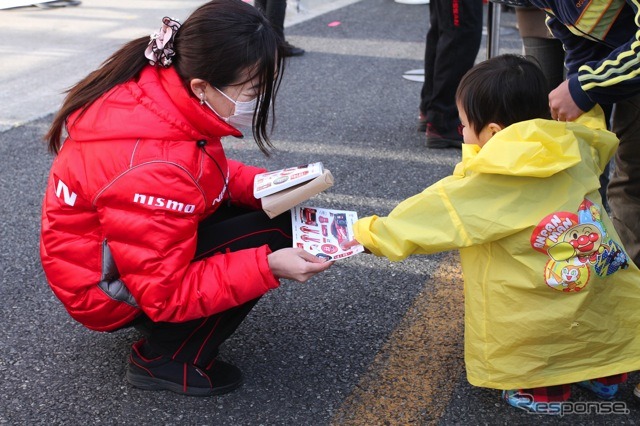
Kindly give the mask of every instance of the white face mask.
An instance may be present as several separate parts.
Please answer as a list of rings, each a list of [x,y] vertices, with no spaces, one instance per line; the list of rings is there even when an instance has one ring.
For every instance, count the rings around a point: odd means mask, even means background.
[[[224,118],[205,100],[206,105],[226,122],[235,127],[252,127],[254,111],[255,111],[257,103],[257,97],[249,101],[244,102],[240,101],[235,101],[219,89],[214,87],[218,92],[235,105],[234,113],[230,117]]]

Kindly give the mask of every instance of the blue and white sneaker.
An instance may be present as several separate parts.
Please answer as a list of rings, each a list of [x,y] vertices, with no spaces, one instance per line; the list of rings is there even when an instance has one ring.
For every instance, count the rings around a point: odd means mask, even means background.
[[[599,398],[605,400],[609,400],[613,399],[618,391],[618,385],[604,385],[596,381],[592,380],[588,380],[586,381],[578,382],[577,385],[591,391]]]
[[[535,402],[533,396],[526,393],[522,393],[518,390],[504,390],[502,393],[502,399],[512,406],[521,409],[530,413],[543,414],[549,415],[560,414],[561,410],[560,409],[561,402],[551,403],[541,403]]]

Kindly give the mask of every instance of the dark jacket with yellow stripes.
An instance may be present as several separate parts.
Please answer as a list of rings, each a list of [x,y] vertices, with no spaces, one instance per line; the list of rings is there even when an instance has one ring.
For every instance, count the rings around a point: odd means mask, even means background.
[[[561,40],[566,50],[565,63],[568,69],[569,89],[573,99],[584,112],[590,110],[595,103],[608,105],[640,93],[640,29],[636,21],[640,23],[640,0],[530,0],[532,4],[545,10],[548,15],[547,24],[555,37]]]

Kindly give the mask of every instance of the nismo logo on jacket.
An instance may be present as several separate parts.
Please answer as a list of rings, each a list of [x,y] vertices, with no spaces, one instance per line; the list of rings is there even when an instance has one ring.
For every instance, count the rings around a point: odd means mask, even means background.
[[[59,179],[56,188],[56,196],[60,199],[62,194],[63,199],[66,204],[73,207],[75,205],[77,194],[71,191],[67,185],[63,181]]]
[[[193,213],[195,209],[195,204],[185,204],[181,202],[160,197],[156,197],[148,195],[140,194],[136,193],[133,198],[134,203],[138,203],[150,206],[159,207],[169,210],[180,212],[189,213]]]

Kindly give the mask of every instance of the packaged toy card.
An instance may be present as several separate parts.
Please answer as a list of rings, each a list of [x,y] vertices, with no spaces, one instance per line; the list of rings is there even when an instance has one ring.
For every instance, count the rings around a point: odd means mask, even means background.
[[[323,174],[324,169],[322,161],[310,164],[267,172],[256,175],[254,181],[254,196],[258,199],[281,191],[311,180]]]
[[[347,250],[342,250],[342,244],[354,239],[353,225],[358,218],[356,211],[335,210],[299,205],[291,209],[294,247],[300,247],[316,256],[331,260],[346,258],[364,251],[364,247],[360,244]]]

